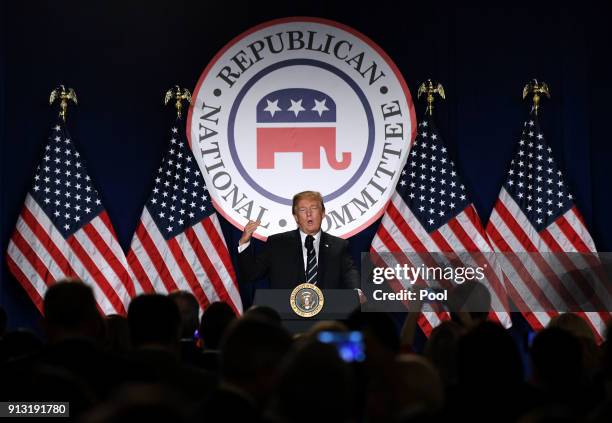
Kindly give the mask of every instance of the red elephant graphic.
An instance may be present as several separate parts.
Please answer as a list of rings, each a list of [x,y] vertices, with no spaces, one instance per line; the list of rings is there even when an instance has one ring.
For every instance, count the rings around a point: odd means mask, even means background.
[[[302,153],[302,169],[320,169],[321,148],[323,150],[329,166],[335,170],[344,170],[351,164],[351,152],[341,152],[341,159],[337,161],[336,142],[336,109],[335,102],[327,95],[319,91],[301,88],[293,88],[276,91],[264,96],[257,106],[257,169],[274,169],[276,153]],[[325,126],[320,125],[325,122]]]

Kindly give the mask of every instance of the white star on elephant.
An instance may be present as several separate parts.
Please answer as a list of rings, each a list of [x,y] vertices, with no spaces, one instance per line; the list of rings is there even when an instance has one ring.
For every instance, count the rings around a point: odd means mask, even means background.
[[[295,101],[291,99],[291,107],[288,108],[288,110],[294,112],[295,116],[297,117],[300,111],[305,111],[301,104],[302,103],[302,99],[298,100],[300,101]]]
[[[329,109],[325,106],[326,100],[326,99],[319,101],[315,99],[314,102],[315,102],[315,106],[310,110],[318,112],[320,117],[321,117],[323,112],[325,111],[329,111]]]
[[[278,107],[278,100],[273,101],[267,100],[267,107],[262,110],[269,112],[270,112],[272,117],[274,117],[275,112],[279,111],[283,110],[282,109]]]

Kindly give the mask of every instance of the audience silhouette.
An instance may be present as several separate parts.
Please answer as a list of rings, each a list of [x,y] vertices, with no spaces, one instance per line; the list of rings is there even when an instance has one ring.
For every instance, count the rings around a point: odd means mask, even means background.
[[[486,320],[487,313],[452,313],[452,318],[433,329],[419,355],[412,348],[418,314],[409,313],[400,331],[396,314],[354,312],[344,321],[321,321],[302,334],[290,334],[284,327],[279,313],[267,307],[254,307],[238,317],[228,304],[214,301],[201,311],[196,297],[187,292],[139,295],[131,301],[126,316],[103,316],[97,307],[92,289],[76,279],[58,282],[48,289],[44,299],[43,339],[29,330],[6,330],[8,314],[0,308],[0,401],[69,401],[71,418],[86,423],[127,422],[238,422],[297,423],[309,421],[336,422],[431,422],[444,420],[522,422],[565,421],[608,422],[612,414],[612,350],[608,342],[598,346],[590,326],[577,314],[562,314],[552,320],[549,326],[538,332],[529,348],[529,362],[523,362],[515,338],[499,324]],[[365,361],[348,362],[335,345],[318,341],[322,332],[361,332],[365,347]],[[479,293],[478,287],[469,287],[450,301],[487,303],[489,299]]]

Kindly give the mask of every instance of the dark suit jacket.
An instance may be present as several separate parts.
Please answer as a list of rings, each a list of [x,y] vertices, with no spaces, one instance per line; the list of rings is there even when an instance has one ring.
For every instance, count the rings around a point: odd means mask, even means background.
[[[299,229],[294,230],[269,236],[262,251],[258,255],[254,254],[252,244],[238,255],[238,260],[241,282],[248,282],[267,276],[273,289],[290,289],[306,281],[306,277]],[[358,272],[348,251],[348,241],[322,232],[319,246],[318,265],[318,279],[317,286],[322,289],[359,288],[360,279]]]

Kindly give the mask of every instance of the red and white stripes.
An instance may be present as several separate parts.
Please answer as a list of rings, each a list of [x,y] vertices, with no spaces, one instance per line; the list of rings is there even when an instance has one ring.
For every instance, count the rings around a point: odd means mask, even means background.
[[[371,251],[376,253],[393,252],[412,252],[421,254],[409,254],[413,266],[426,265],[438,265],[442,263],[432,263],[432,256],[425,253],[473,253],[468,263],[462,263],[467,266],[487,264],[494,271],[487,272],[487,279],[483,281],[490,290],[492,301],[492,308],[496,312],[491,316],[507,327],[511,324],[508,309],[505,292],[502,281],[502,273],[498,266],[495,262],[489,263],[490,256],[477,253],[485,253],[493,251],[488,243],[474,207],[470,205],[434,232],[428,233],[419,222],[410,209],[398,194],[394,193],[378,230],[372,242]],[[448,318],[447,312],[433,311],[426,303],[423,315],[419,322],[424,332],[428,333],[443,320]],[[443,260],[441,255],[437,255],[437,261]],[[466,261],[466,255],[462,254],[462,259]]]
[[[608,299],[612,291],[602,272],[597,273],[598,265],[593,241],[584,224],[578,210],[574,206],[548,226],[539,232],[534,228],[513,199],[503,187],[486,228],[487,234],[495,251],[513,253],[526,253],[514,255],[499,255],[502,266],[507,277],[505,285],[509,295],[523,312],[533,327],[537,329],[546,326],[551,319],[561,311],[577,311],[590,324],[599,340],[603,339],[604,330],[610,315],[601,304],[607,303],[602,295],[597,295],[597,289],[604,289]],[[594,284],[589,284],[580,270],[585,268],[596,269]],[[596,290],[590,291],[593,286]]]
[[[134,288],[127,270],[127,262],[124,254],[120,247],[105,210],[69,237],[65,239],[32,197],[28,194],[7,251],[7,260],[9,268],[24,288],[38,309],[42,312],[43,300],[46,289],[56,281],[65,278],[79,278],[92,287],[96,300],[101,311],[106,314],[126,314],[129,302],[134,294]]]
[[[165,240],[145,206],[128,255],[128,264],[138,292],[170,292],[178,289],[188,291],[194,294],[203,309],[210,303],[216,301],[225,301],[238,313],[242,313],[242,305],[230,256],[216,214],[209,216],[172,239]]]

